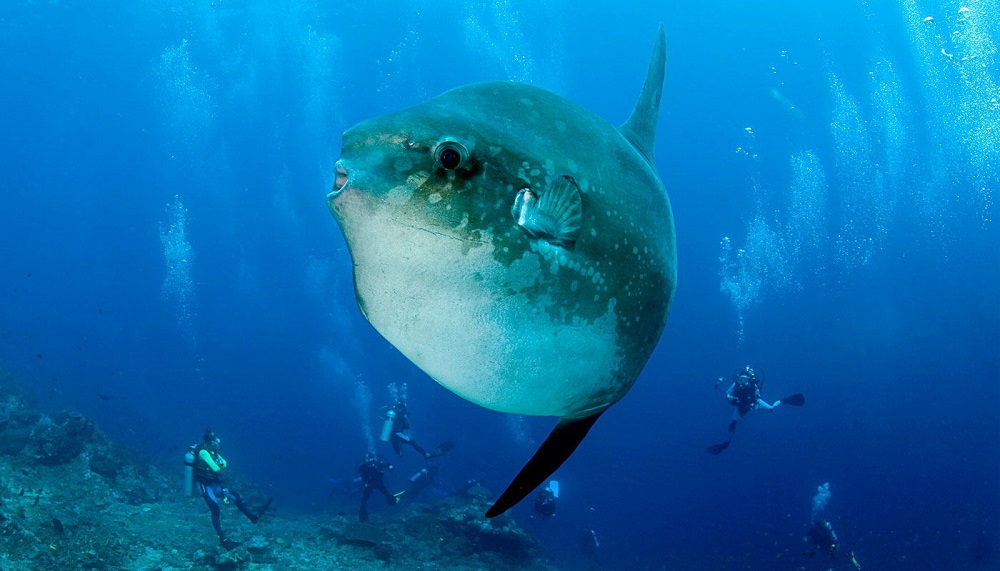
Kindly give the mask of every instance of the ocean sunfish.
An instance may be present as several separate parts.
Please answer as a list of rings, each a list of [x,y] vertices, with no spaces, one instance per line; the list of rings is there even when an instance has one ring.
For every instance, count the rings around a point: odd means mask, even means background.
[[[675,233],[669,200],[653,164],[654,139],[664,73],[665,39],[661,24],[640,98],[629,118],[619,129],[565,98],[535,87],[507,81],[464,85],[408,109],[361,122],[345,132],[333,190],[327,196],[328,207],[343,232],[352,259],[356,299],[365,317],[383,337],[437,382],[471,402],[504,413],[562,417],[550,435],[486,515],[496,517],[523,499],[568,458],[603,411],[623,397],[634,383],[657,344],[667,319],[676,283]]]

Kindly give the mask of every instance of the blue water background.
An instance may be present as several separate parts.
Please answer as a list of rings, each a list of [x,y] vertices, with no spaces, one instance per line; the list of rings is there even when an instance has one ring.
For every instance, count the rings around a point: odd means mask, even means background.
[[[560,472],[559,516],[548,522],[530,520],[530,501],[512,513],[543,540],[554,563],[575,569],[587,564],[575,539],[580,528],[596,529],[607,569],[824,569],[851,565],[802,555],[811,499],[818,485],[831,482],[828,516],[866,569],[993,569],[1000,557],[1000,247],[996,217],[1000,144],[997,2],[921,2],[615,2],[425,2],[111,1],[5,2],[0,9],[0,364],[34,387],[44,410],[76,409],[94,418],[108,434],[179,470],[182,452],[209,424],[223,436],[226,457],[289,512],[331,510],[329,478],[350,478],[392,382],[407,383],[415,435],[428,447],[449,438],[458,446],[439,461],[444,489],[476,477],[500,491],[544,438],[555,420],[510,417],[464,402],[425,377],[367,326],[354,302],[349,259],[341,234],[324,205],[344,129],[365,118],[393,111],[469,82],[510,78],[552,89],[618,125],[634,106],[658,21],[667,25],[668,61],[655,160],[674,205],[679,255],[678,290],[664,337],[634,389],[605,415]],[[766,397],[805,392],[806,407],[751,414],[726,453],[713,458],[703,448],[723,438],[732,411],[712,383],[746,362],[766,371]],[[388,479],[394,488],[422,464],[411,452]]]

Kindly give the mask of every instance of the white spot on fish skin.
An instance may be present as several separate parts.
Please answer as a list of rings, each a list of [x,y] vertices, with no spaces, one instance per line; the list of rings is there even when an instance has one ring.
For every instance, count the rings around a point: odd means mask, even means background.
[[[591,236],[596,237],[597,235],[597,233],[596,228],[591,227]]]
[[[420,171],[413,174],[408,177],[406,182],[411,185],[415,188],[422,186],[426,182],[430,175],[427,171]]]
[[[398,185],[389,190],[387,194],[387,200],[390,202],[404,202],[409,201],[412,196],[414,187],[408,184],[401,184],[403,185]]]
[[[572,292],[576,292],[578,288],[579,284],[578,280],[573,280],[570,285],[570,288]]]
[[[589,187],[589,182],[585,179],[583,179],[577,182],[581,190],[585,192],[588,191]],[[597,190],[596,188],[595,191]]]
[[[532,169],[530,172],[530,176],[533,177],[537,177],[540,173],[541,172],[540,170],[536,168],[537,169]]]
[[[572,160],[568,160],[568,168],[570,172],[574,174],[578,172],[578,166],[576,162]]]
[[[443,197],[440,193],[433,193],[428,196],[428,201],[432,204],[436,204],[436,203],[441,201]]]
[[[547,159],[544,163],[543,168],[549,177],[555,175],[555,165],[551,159]]]

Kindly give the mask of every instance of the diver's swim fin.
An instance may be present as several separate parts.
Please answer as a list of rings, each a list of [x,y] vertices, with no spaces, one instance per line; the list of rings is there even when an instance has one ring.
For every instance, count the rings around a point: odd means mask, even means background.
[[[507,488],[486,513],[486,518],[492,518],[502,514],[518,503],[548,478],[572,454],[604,410],[586,417],[574,419],[561,419],[544,442]]]
[[[797,393],[781,399],[780,403],[784,405],[797,406],[802,406],[805,404],[805,400],[804,395],[800,393]]]
[[[706,448],[708,452],[713,455],[718,455],[728,447],[730,443],[728,440],[723,442],[712,445]]]
[[[250,521],[255,524],[262,518],[269,509],[272,503],[273,498],[268,498],[266,501],[253,516]]]
[[[442,442],[437,448],[425,454],[425,459],[429,459],[437,457],[442,455],[446,453],[454,448],[454,443],[450,441]]]

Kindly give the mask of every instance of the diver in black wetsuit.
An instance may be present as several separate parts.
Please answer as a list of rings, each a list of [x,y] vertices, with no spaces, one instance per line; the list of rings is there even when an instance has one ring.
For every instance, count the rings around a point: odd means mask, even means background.
[[[410,434],[410,424],[408,419],[406,402],[400,397],[392,407],[388,407],[384,420],[382,440],[387,440],[398,455],[402,456],[402,445],[408,445],[427,460],[442,455],[451,450],[455,445],[451,442],[444,442],[432,451],[428,452],[414,440]]]
[[[428,458],[428,453],[409,435],[410,425],[407,415],[407,410],[406,403],[400,399],[390,408],[386,416],[386,421],[392,423],[391,433],[389,437],[389,441],[393,449],[398,455],[402,455],[402,445],[410,445],[415,451],[425,458]]]
[[[839,552],[840,542],[829,521],[822,519],[814,519],[807,533],[806,539],[813,545],[833,559],[838,558]]]
[[[600,548],[600,544],[595,530],[591,528],[585,528],[580,530],[578,537],[580,549],[583,554],[595,565],[601,565]]]
[[[771,411],[783,404],[795,406],[802,406],[805,402],[803,394],[795,394],[776,401],[769,403],[761,398],[761,388],[763,384],[763,379],[759,377],[754,369],[748,365],[734,372],[734,380],[726,392],[726,400],[736,408],[728,430],[728,436],[725,441],[708,447],[708,452],[714,455],[719,454],[728,447],[734,435],[738,422],[752,410],[760,410]],[[721,390],[722,377],[715,384]]]
[[[358,468],[363,487],[359,517],[360,521],[364,522],[368,520],[367,502],[373,491],[378,491],[383,495],[390,506],[398,503],[398,498],[389,492],[385,487],[383,475],[386,470],[391,470],[393,466],[383,461],[374,453],[369,453],[362,464]]]
[[[555,494],[551,488],[546,487],[540,491],[536,497],[534,508],[537,513],[546,519],[553,517],[556,513],[556,499]]]

